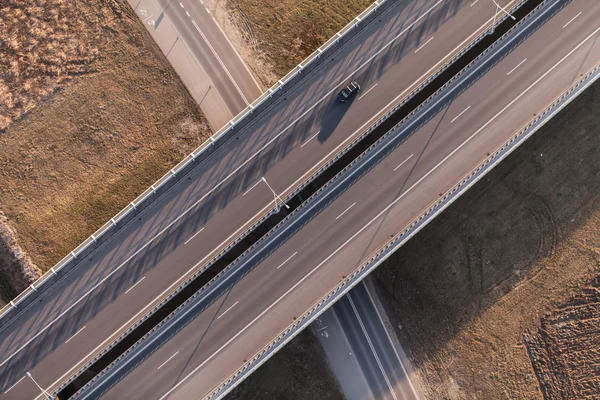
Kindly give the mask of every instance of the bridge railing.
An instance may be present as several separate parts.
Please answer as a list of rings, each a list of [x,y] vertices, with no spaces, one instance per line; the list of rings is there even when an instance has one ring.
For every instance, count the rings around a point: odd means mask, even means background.
[[[167,191],[176,182],[172,178],[184,175],[193,168],[192,164],[201,162],[218,148],[223,145],[236,133],[242,128],[250,124],[260,113],[271,105],[282,95],[283,89],[287,91],[294,87],[300,80],[300,75],[316,67],[321,56],[334,52],[338,49],[342,41],[346,41],[359,23],[366,20],[390,0],[377,0],[298,65],[255,100],[206,141],[200,145],[155,183],[147,189],[89,237],[80,244],[33,283],[0,310],[0,326],[12,315],[18,314],[19,310],[24,307],[32,301],[31,295],[45,291],[49,283],[55,282],[64,274],[76,266],[79,261],[94,251],[125,224],[131,221],[133,215],[149,206],[158,195]]]

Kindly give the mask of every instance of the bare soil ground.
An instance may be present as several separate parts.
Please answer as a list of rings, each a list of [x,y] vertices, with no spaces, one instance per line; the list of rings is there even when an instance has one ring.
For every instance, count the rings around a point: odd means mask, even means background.
[[[23,248],[42,271],[48,269],[169,169],[210,134],[208,124],[181,82],[127,3],[121,0],[90,0],[83,2],[72,0],[6,0],[0,7],[0,94],[0,206]],[[4,280],[13,273],[6,257],[0,257]],[[7,283],[13,290],[1,292],[5,298],[22,289],[16,284],[17,279]]]
[[[427,399],[569,399],[600,398],[600,321],[599,316],[600,294],[600,83],[597,83],[564,110],[401,249],[374,273],[381,295],[405,350],[418,372]]]
[[[373,2],[372,0],[209,0],[217,19],[246,62],[264,86],[269,87],[286,74]]]
[[[344,397],[330,368],[323,350],[312,330],[307,328],[243,382],[227,396],[226,400],[338,400],[343,400]]]

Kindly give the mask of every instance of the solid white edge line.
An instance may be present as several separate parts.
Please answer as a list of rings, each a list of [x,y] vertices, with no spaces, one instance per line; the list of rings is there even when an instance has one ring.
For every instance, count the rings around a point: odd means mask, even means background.
[[[356,308],[351,296],[351,293],[348,293],[347,296],[355,315],[358,321],[362,331],[373,354],[377,364],[391,393],[394,400],[398,400],[392,385],[388,377],[377,353],[375,349],[368,333]]]
[[[184,242],[184,246],[185,245],[191,241],[192,240],[206,228],[204,227],[202,227],[202,228],[186,241]]]
[[[403,165],[411,158],[413,157],[414,153],[413,153],[396,167],[395,167],[393,171],[395,172],[398,169]]]
[[[5,394],[7,393],[17,385],[24,379],[25,379],[26,376],[23,376],[22,378],[17,381],[17,382],[7,389],[4,393]]]
[[[340,214],[334,219],[338,220],[341,217],[348,211],[357,203],[355,202],[352,204]]]
[[[518,64],[507,73],[507,77],[508,76],[513,72],[525,62],[526,62],[527,58],[526,58]]]
[[[433,37],[432,37],[428,40],[413,52],[416,53],[420,51],[422,49],[430,42],[435,38]]]
[[[363,280],[361,281],[375,310],[377,315],[383,326],[387,337],[391,345],[405,375],[413,393],[414,397],[419,400],[419,396],[413,384],[409,374],[401,358],[388,330],[385,326],[383,318],[380,313],[370,292],[368,287]]]
[[[408,31],[435,8],[445,0],[439,0],[421,15],[412,23],[393,38],[381,49],[368,59],[330,91],[275,137],[220,182],[173,221],[158,233],[124,262],[82,296],[66,310],[53,320],[32,338],[18,349],[5,360],[0,363],[0,367],[4,365],[30,343],[87,296],[94,290],[113,275],[141,251],[151,244],[154,240],[182,218],[190,211],[232,176],[245,166],[249,161],[255,157],[265,148],[305,115],[313,109],[332,93],[344,82],[379,55],[401,36]],[[461,48],[483,28],[494,19],[490,18],[469,36],[408,87],[392,101],[385,106],[380,113],[373,117],[351,136],[354,136],[361,129],[382,113],[392,104],[405,94],[414,86],[439,66],[449,56]],[[318,165],[328,158],[352,137],[349,137],[325,157],[315,165]],[[288,191],[313,170],[311,169],[289,187],[284,192]],[[209,255],[213,253],[238,232],[243,229],[245,224],[214,250]],[[130,322],[148,307],[148,305],[121,327],[120,332]],[[270,202],[258,213],[254,216],[252,220],[263,213],[270,206]],[[176,281],[166,290],[160,295],[155,298],[154,302],[168,290],[177,284]],[[87,358],[109,340],[107,339],[89,354]],[[53,386],[72,370],[76,368],[74,367],[55,382]],[[515,0],[510,0],[512,1],[504,7],[510,6]],[[188,273],[196,267],[200,263],[197,263]],[[206,260],[207,256],[202,260]]]
[[[566,23],[563,27],[563,29],[564,29],[570,24],[583,13],[581,12],[578,13],[578,14]]]
[[[219,319],[222,317],[236,305],[237,305],[239,301],[236,301],[236,302],[221,314],[216,318]]]
[[[279,269],[291,259],[298,253],[297,251],[290,256],[277,267],[277,269]]]
[[[80,329],[74,334],[64,342],[66,344],[70,341],[82,331],[87,327],[85,326],[84,326]]]
[[[161,369],[163,366],[176,356],[179,352],[180,351],[177,351],[157,368],[157,370]]]
[[[126,291],[123,293],[126,294],[136,287],[138,284],[142,282],[145,278],[145,276],[143,277],[134,284]]]
[[[453,123],[455,121],[467,111],[472,107],[470,105],[466,108],[453,119],[452,118],[451,123]]]
[[[260,180],[258,181],[243,193],[242,196],[244,196],[249,193],[252,189],[262,182],[262,180]]]
[[[600,30],[600,27],[589,36],[575,48],[565,56],[543,75],[493,117],[436,165],[425,175],[416,182],[389,205],[372,219],[364,226],[329,255],[290,288],[237,333],[225,343],[210,356],[164,394],[159,400],[164,400],[175,390],[191,376],[211,360],[223,349],[243,333],[258,320],[307,279],[323,265],[338,253],[343,248],[392,207],[440,166],[476,136],[501,114],[534,86],[587,41]],[[343,180],[338,182],[338,186],[343,182],[354,174],[350,174]],[[374,152],[368,159],[369,160],[378,154],[378,152]],[[287,229],[283,229],[277,236],[278,237],[287,231]],[[310,207],[312,210],[319,202],[315,202]],[[181,319],[186,314],[184,313],[177,320]]]
[[[367,90],[359,97],[358,98],[357,100],[360,100],[365,96],[379,84],[377,83],[374,84],[374,85]]]
[[[476,0],[472,3],[471,3],[470,7],[474,6],[479,0]]]
[[[196,20],[192,20],[192,23],[196,29],[198,31],[218,62],[221,66],[231,81],[247,106],[249,103],[243,92],[221,59],[212,45],[208,40],[203,31],[199,27],[195,21]]]
[[[307,140],[300,146],[302,148],[307,144],[321,132],[320,130],[317,132]]]

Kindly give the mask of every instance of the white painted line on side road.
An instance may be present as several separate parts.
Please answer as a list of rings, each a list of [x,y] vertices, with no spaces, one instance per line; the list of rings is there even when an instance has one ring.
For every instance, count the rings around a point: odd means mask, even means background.
[[[180,3],[181,8],[184,8],[184,6],[180,1],[179,5]]]
[[[172,359],[178,354],[178,351],[175,353],[159,366],[157,369],[160,369],[167,363]]]
[[[472,4],[471,2],[470,8],[471,7],[476,4],[479,0],[475,0]]]
[[[145,276],[144,276],[133,285],[126,291],[123,293],[126,294],[129,292],[145,279]]]
[[[111,277],[161,235],[176,223],[207,197],[216,190],[280,136],[332,93],[344,82],[369,63],[376,57],[384,51],[395,41],[411,29],[434,9],[445,1],[439,0],[434,4],[403,30],[350,74],[339,82],[336,86],[254,154],[245,161],[198,200],[153,237],[123,262],[61,313],[14,352],[0,363],[0,367],[4,365],[29,344],[47,330],[56,322],[87,297],[93,291]],[[447,57],[453,54],[461,48],[491,22],[494,18],[490,18],[476,30],[433,66],[382,109],[383,112],[409,91],[443,63]],[[175,282],[124,324],[113,335],[119,332],[130,324],[134,320],[145,311],[145,309],[170,291],[179,282]],[[375,115],[333,150],[316,165],[320,164],[336,152],[379,115]],[[185,274],[186,275],[211,256],[213,252],[217,250],[244,228],[244,224]],[[80,360],[78,364],[94,354],[110,340],[109,337],[88,354],[85,359]],[[312,172],[312,168],[286,189],[283,193],[288,191]],[[249,222],[255,219],[271,206],[270,202],[262,210],[255,214]],[[51,386],[55,386],[77,366],[75,365]],[[511,0],[508,6],[516,0]]]
[[[378,85],[377,83],[374,85],[362,94],[357,100],[359,100],[363,98],[365,96]]]
[[[366,284],[362,281],[361,281],[374,308],[379,319],[380,320],[385,332],[388,339],[400,364],[406,378],[416,400],[419,400],[419,396],[414,386],[407,370],[404,365],[399,353],[386,326],[377,306]]]
[[[508,76],[524,63],[527,59],[526,57],[525,59],[518,64],[507,73],[507,77]]]
[[[68,339],[65,341],[65,345],[66,344],[70,341],[82,331],[87,327],[85,326],[80,329]]]
[[[432,37],[428,40],[422,45],[420,47],[416,49],[414,53],[416,53],[426,46],[426,45],[434,39],[434,37]]]
[[[594,32],[585,39],[526,89],[476,131],[428,172],[391,203],[387,206],[341,245],[310,271],[257,316],[199,365],[191,371],[182,379],[164,394],[159,400],[164,400],[182,384],[200,369],[209,362],[227,346],[241,335],[257,321],[274,307],[283,299],[300,285],[353,240],[378,219],[406,195],[410,192],[451,157],[475,137],[524,95],[536,85],[566,59],[578,49],[593,36],[600,31],[598,27]],[[278,238],[289,229],[289,225],[276,234]],[[371,160],[378,155],[379,151],[374,151],[367,160]],[[308,206],[309,211],[321,202],[318,201]],[[185,317],[187,313],[183,313],[178,319]],[[354,175],[352,172],[347,178]]]
[[[563,27],[563,29],[567,27],[570,24],[583,13],[581,12],[578,13],[578,14],[566,23]]]
[[[357,203],[355,201],[353,204],[349,206],[349,207],[336,217],[336,221],[337,220],[341,217],[348,211]]]
[[[393,171],[395,172],[398,169],[403,165],[411,158],[413,157],[414,153],[413,153],[396,167],[395,167]]]
[[[216,318],[219,319],[222,317],[236,305],[237,305],[239,301],[236,301],[236,302],[221,314]]]
[[[452,123],[465,113],[465,112],[469,110],[471,106],[469,106],[466,108],[453,119],[451,120],[451,124]]]
[[[188,11],[186,11],[186,14],[189,18],[190,16],[190,15]]]
[[[291,259],[298,253],[296,252],[295,252],[276,268],[279,269]]]
[[[208,40],[204,33],[199,27],[193,19],[192,23],[196,29],[200,34],[208,46],[211,51],[213,55],[217,60],[233,84],[240,95],[246,104],[247,106],[249,103],[247,99],[229,71],[217,53],[212,45]]]
[[[242,196],[244,196],[248,193],[255,187],[263,181],[261,180],[260,180],[253,185],[245,192],[244,192]]]
[[[307,140],[300,146],[302,148],[309,142],[318,135],[321,131],[320,130],[317,132]]]
[[[205,229],[203,226],[202,228],[186,241],[184,242],[184,246],[185,245],[191,241],[192,240]]]
[[[387,375],[379,357],[376,351],[369,335],[365,327],[359,314],[353,301],[350,293],[348,293],[347,297],[358,321],[362,331],[366,339],[370,349],[382,374],[390,392],[394,400],[398,400],[398,399],[393,389],[393,387]]]
[[[10,387],[4,392],[6,394],[7,393],[22,381],[23,381],[23,378],[24,380],[26,376],[24,376],[20,379],[14,384]]]

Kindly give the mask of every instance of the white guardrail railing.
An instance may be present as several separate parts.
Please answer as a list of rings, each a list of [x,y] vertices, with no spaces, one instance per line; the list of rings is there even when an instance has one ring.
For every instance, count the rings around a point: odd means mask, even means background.
[[[46,282],[55,276],[66,266],[73,262],[92,246],[98,243],[100,239],[104,239],[108,232],[116,232],[117,224],[131,213],[139,208],[145,208],[149,199],[170,180],[195,161],[216,144],[228,138],[227,134],[231,132],[271,98],[277,92],[301,73],[335,45],[358,25],[390,0],[377,0],[304,60],[231,120],[223,127],[193,151],[162,177],[112,218],[50,269],[35,282],[0,310],[0,320],[6,316],[8,312],[18,308],[19,304],[35,292]]]

